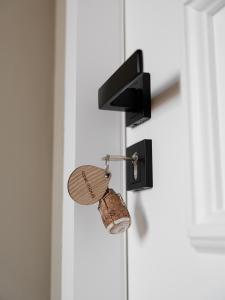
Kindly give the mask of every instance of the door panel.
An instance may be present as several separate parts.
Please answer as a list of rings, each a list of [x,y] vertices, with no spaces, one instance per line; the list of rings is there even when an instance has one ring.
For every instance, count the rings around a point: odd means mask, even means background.
[[[186,98],[180,91],[179,82],[174,79],[181,69],[181,47],[183,43],[182,18],[182,2],[177,0],[167,1],[152,0],[148,1],[126,0],[126,54],[127,58],[136,48],[142,49],[144,54],[144,70],[151,73],[153,91],[151,120],[133,129],[127,129],[127,140],[128,146],[143,139],[152,139],[153,147],[153,189],[139,192],[128,192],[128,204],[133,222],[128,234],[128,282],[129,300],[150,300],[175,299],[190,300],[222,300],[225,296],[224,280],[225,276],[225,259],[222,250],[193,248],[189,235],[189,209],[192,198],[192,181],[190,165],[190,151],[188,105],[190,98]],[[222,51],[222,47],[218,41],[216,51]],[[193,52],[194,41],[190,35],[192,43],[190,47]],[[195,73],[197,64],[191,65]],[[222,66],[223,62],[218,61],[217,65]],[[204,91],[206,84],[200,89]],[[217,22],[221,22],[218,16]],[[217,31],[218,37],[221,31]],[[223,59],[221,55],[219,59]]]

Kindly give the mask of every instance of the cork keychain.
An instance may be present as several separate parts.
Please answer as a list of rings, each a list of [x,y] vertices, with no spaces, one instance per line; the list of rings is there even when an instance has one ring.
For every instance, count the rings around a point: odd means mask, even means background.
[[[127,230],[129,227],[131,223],[130,215],[125,203],[122,198],[120,194],[115,193],[114,189],[109,189],[107,193],[105,195],[99,202],[98,209],[100,213],[103,223],[108,232],[112,234],[121,233]]]
[[[109,189],[108,185],[111,177],[111,173],[109,170],[109,165],[107,160],[105,169],[90,165],[81,166],[74,170],[70,176],[68,182],[68,190],[69,194],[73,200],[82,205],[90,205],[99,202],[98,209],[100,213],[103,223],[109,233],[114,234],[123,232],[129,228],[131,222],[130,220],[130,216],[125,203],[120,195],[116,193],[113,189]]]

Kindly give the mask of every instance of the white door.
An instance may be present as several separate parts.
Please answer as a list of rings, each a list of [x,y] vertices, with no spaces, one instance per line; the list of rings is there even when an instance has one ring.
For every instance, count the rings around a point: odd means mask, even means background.
[[[224,253],[225,239],[224,196],[224,104],[224,78],[225,62],[224,58],[225,34],[225,1],[188,1],[184,3],[179,0],[164,1],[160,0],[126,0],[126,58],[137,48],[143,49],[145,72],[151,73],[152,85],[152,119],[137,128],[127,130],[127,141],[128,145],[146,138],[153,140],[153,189],[140,192],[128,192],[128,204],[134,221],[128,233],[128,282],[129,300],[162,300],[166,299],[173,300],[225,300],[225,257]],[[182,71],[183,88],[181,93],[179,75]]]
[[[56,27],[55,126],[53,200],[52,285],[51,300],[86,300],[91,299],[152,300],[225,300],[225,262],[224,174],[224,124],[223,120],[224,76],[224,0],[194,0],[190,1],[172,0],[168,1],[158,0],[106,0],[57,0]],[[153,189],[127,193],[128,206],[133,220],[127,236],[127,256],[124,236],[109,236],[104,231],[96,207],[80,207],[74,204],[68,196],[66,186],[69,173],[80,164],[101,164],[100,158],[106,153],[119,154],[124,153],[125,147],[144,139],[153,139]],[[152,102],[152,119],[133,129],[126,129],[127,139],[124,143],[124,120],[120,113],[97,110],[97,91],[100,86],[124,60],[130,56],[137,49],[143,49],[145,72],[151,73]],[[113,184],[120,192],[124,191],[124,171],[117,165],[112,165]],[[180,73],[183,81],[181,90]]]

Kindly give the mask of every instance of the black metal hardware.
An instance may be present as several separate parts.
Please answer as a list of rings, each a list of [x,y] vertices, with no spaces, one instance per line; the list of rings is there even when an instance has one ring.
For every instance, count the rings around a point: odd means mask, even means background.
[[[98,91],[98,95],[99,109],[107,110],[120,111],[126,111],[126,126],[134,127],[142,123],[147,120],[151,117],[151,110],[150,87],[150,73],[143,73],[143,56],[141,50],[137,50],[131,57],[127,59],[124,63],[102,86]]]
[[[126,155],[127,157],[131,157],[134,153],[138,156],[137,165],[135,166],[132,161],[126,161],[126,166],[127,190],[137,190],[135,191],[151,188],[153,187],[153,179],[152,156],[152,140],[145,139],[127,148]],[[137,170],[134,169],[137,168]]]

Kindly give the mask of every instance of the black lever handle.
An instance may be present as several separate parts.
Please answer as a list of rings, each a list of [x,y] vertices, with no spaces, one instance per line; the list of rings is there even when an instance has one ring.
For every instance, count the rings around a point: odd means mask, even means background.
[[[134,127],[143,122],[151,117],[150,89],[150,74],[146,73],[143,73],[143,59],[141,50],[137,50],[131,57],[127,59],[124,63],[102,86],[99,90],[98,93],[99,108],[105,110],[122,111],[126,111],[126,125]]]

